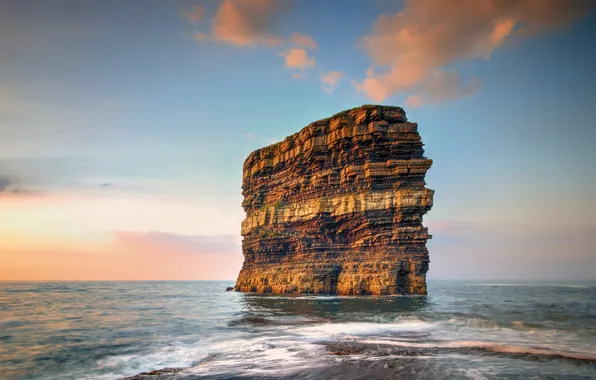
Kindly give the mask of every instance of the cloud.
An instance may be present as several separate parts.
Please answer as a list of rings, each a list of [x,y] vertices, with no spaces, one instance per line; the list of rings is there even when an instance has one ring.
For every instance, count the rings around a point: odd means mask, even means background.
[[[236,254],[241,252],[240,237],[236,235],[227,234],[221,235],[182,235],[160,232],[142,232],[120,231],[113,231],[112,235],[119,246],[135,249],[139,251],[146,250],[151,251],[155,250],[160,251],[169,251],[173,253],[202,254]]]
[[[303,33],[295,32],[289,37],[280,34],[278,26],[279,21],[278,15],[287,9],[288,2],[284,0],[222,0],[219,5],[211,22],[209,31],[196,31],[191,34],[196,42],[210,41],[228,44],[239,47],[276,46],[284,46],[288,48],[279,55],[285,58],[285,66],[292,70],[292,76],[297,79],[302,77],[304,70],[315,66],[315,59],[308,54],[306,49],[316,50],[319,46],[312,36]],[[199,6],[191,11],[182,11],[180,16],[190,22],[195,22],[203,18],[205,14],[205,9]]]
[[[318,45],[311,36],[299,33],[294,33],[289,41],[292,46],[280,54],[285,60],[285,66],[291,70],[292,70],[292,76],[296,79],[300,79],[306,69],[315,67],[316,62],[315,58],[309,55],[306,49],[316,49]]]
[[[195,31],[192,35],[196,42],[211,41],[229,44],[240,47],[244,47],[288,45],[315,50],[318,46],[317,42],[310,36],[306,34],[295,32],[288,38],[279,33],[279,23],[278,16],[288,9],[287,1],[283,0],[224,0],[220,2],[210,24],[209,31]],[[180,17],[191,23],[197,23],[202,21],[206,14],[206,8],[200,4],[192,8],[180,11]]]
[[[445,72],[441,70],[436,70],[429,74],[417,88],[417,94],[411,95],[406,99],[405,104],[413,108],[421,106],[428,103],[438,103],[448,99],[453,99],[463,97],[471,94],[475,92],[480,88],[481,84],[477,78],[473,78],[466,83],[462,79],[459,73],[455,71],[451,71]]]
[[[186,21],[196,23],[200,22],[204,19],[206,11],[206,8],[202,5],[197,5],[193,7],[185,10],[180,11],[180,16],[186,20]]]
[[[313,57],[309,57],[307,51],[301,48],[290,48],[286,51],[279,54],[285,58],[285,64],[289,69],[294,70],[293,75],[296,79],[299,79],[304,71],[309,68],[313,68],[315,65],[315,60]]]
[[[416,108],[421,106],[424,104],[424,100],[422,96],[418,95],[411,95],[407,97],[405,101],[405,105],[412,108]]]
[[[280,45],[285,41],[276,31],[276,15],[286,8],[285,1],[271,0],[222,0],[211,22],[209,32],[195,32],[192,37],[197,41],[210,40],[242,47],[265,45]],[[197,22],[202,20],[206,14],[203,6],[196,6],[192,12],[181,12],[181,17],[190,22]]]
[[[295,46],[298,47],[302,47],[314,50],[317,49],[318,45],[316,41],[310,36],[305,34],[299,33],[294,33],[290,38],[291,43]]]
[[[392,15],[381,14],[374,24],[371,33],[362,39],[362,45],[372,61],[372,65],[363,81],[356,88],[372,99],[379,102],[396,93],[413,92],[418,105],[428,101],[436,102],[468,95],[479,87],[479,80],[473,79],[466,84],[456,72],[442,71],[445,66],[464,60],[478,58],[490,58],[492,52],[512,40],[538,34],[567,24],[580,17],[596,3],[585,0],[463,0],[454,6],[453,2],[441,0],[406,0],[403,11]]]
[[[342,72],[332,70],[327,73],[322,75],[321,78],[322,85],[321,87],[324,91],[329,93],[333,93],[336,87],[345,74]]]

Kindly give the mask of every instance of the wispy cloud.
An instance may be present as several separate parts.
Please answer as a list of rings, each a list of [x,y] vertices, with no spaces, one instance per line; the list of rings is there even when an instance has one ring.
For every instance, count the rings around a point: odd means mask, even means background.
[[[295,46],[300,47],[308,48],[313,50],[317,49],[318,45],[316,41],[310,36],[305,34],[299,33],[294,33],[290,38],[291,43]]]
[[[460,74],[455,71],[448,71],[436,70],[427,76],[419,85],[417,89],[417,93],[409,96],[404,103],[411,107],[419,107],[425,104],[439,103],[447,99],[454,99],[470,95],[477,91],[481,86],[480,80],[473,78],[466,83],[462,79]]]
[[[210,40],[242,47],[265,45],[281,45],[285,39],[278,33],[278,22],[277,15],[287,8],[285,1],[269,0],[223,0],[219,4],[208,30],[197,32],[194,36],[196,41]],[[203,6],[198,5],[189,12],[182,11],[181,16],[186,20],[194,23],[202,21],[205,17],[206,11]]]
[[[288,8],[288,2],[279,0],[223,0],[219,4],[214,16],[207,27],[193,33],[193,39],[198,42],[205,42],[209,41],[227,44],[239,47],[280,46],[287,48],[278,55],[283,56],[285,66],[291,70],[293,77],[297,79],[301,78],[305,70],[314,67],[316,63],[315,58],[311,56],[307,50],[316,50],[319,46],[313,37],[303,33],[295,32],[288,37],[282,34],[279,27],[281,23],[280,17]],[[189,22],[194,23],[202,21],[206,13],[205,8],[200,5],[187,11],[182,11],[180,16]]]
[[[340,81],[344,77],[344,73],[339,71],[331,70],[321,76],[322,87],[321,85],[322,90],[328,93],[333,93]]]
[[[424,103],[422,96],[418,95],[411,95],[406,98],[405,102],[404,102],[406,106],[413,108],[421,107]]]
[[[363,81],[356,88],[375,101],[382,101],[395,93],[410,93],[418,106],[426,102],[436,102],[468,95],[478,89],[480,82],[476,79],[465,80],[456,72],[443,70],[445,66],[467,59],[480,58],[488,59],[493,52],[511,40],[537,34],[567,24],[580,17],[596,3],[590,1],[548,0],[539,1],[531,0],[508,1],[494,0],[463,0],[455,6],[452,1],[438,0],[406,0],[403,11],[395,14],[382,14],[375,22],[371,33],[362,39],[362,45],[372,61],[372,65]]]

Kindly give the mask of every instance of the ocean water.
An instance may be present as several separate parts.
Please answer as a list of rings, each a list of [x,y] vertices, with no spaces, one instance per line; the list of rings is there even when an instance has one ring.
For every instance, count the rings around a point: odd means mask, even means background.
[[[470,281],[430,281],[428,297],[360,297],[255,295],[224,291],[232,282],[0,282],[0,379],[119,379],[166,367],[185,369],[145,378],[158,379],[567,379],[596,379],[596,283],[563,282],[543,283],[516,282],[486,283]]]

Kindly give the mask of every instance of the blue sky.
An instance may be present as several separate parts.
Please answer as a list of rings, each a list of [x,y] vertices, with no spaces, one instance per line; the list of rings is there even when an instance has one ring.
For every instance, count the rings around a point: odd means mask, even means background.
[[[161,240],[165,251],[154,252],[156,262],[171,259],[172,241],[177,239],[194,264],[219,268],[217,278],[234,278],[242,261],[239,245],[229,244],[231,235],[239,242],[242,161],[252,150],[279,140],[318,119],[361,104],[378,103],[404,106],[410,120],[418,122],[428,157],[435,161],[426,181],[436,191],[434,208],[424,219],[435,239],[431,243],[431,278],[474,277],[499,278],[593,278],[596,268],[596,170],[594,106],[596,99],[595,13],[589,2],[548,0],[537,9],[533,1],[519,1],[519,7],[496,6],[494,0],[482,0],[457,7],[446,1],[347,1],[343,2],[247,0],[209,1],[147,1],[0,1],[0,142],[0,211],[0,237],[9,242],[0,248],[0,262],[23,278],[38,278],[42,270],[27,271],[27,264],[48,262],[56,252],[82,255],[104,244],[93,257],[131,250]],[[155,278],[205,278],[201,273],[173,268],[167,276],[155,274]],[[229,253],[218,263],[213,257],[213,239],[219,237]],[[105,279],[125,277],[99,265],[95,275]],[[69,278],[59,265],[47,272],[47,278]],[[337,78],[323,90],[322,77],[335,70]],[[183,268],[190,265],[183,255],[177,259]],[[30,258],[18,262],[15,252]]]

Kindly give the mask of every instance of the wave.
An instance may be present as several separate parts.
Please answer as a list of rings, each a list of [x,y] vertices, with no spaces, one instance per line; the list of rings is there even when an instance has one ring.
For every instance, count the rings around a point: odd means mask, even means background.
[[[388,333],[423,332],[432,329],[437,323],[424,321],[419,319],[409,319],[401,321],[399,320],[393,323],[354,322],[332,323],[324,323],[296,329],[294,332],[308,337],[318,339],[330,339],[339,336],[367,336]]]
[[[527,347],[511,345],[505,345],[492,342],[478,341],[452,341],[425,343],[419,342],[420,343],[407,342],[385,339],[364,339],[356,341],[361,344],[382,345],[398,347],[411,348],[438,349],[476,349],[499,353],[534,356],[555,358],[568,359],[587,362],[596,364],[596,354],[572,353],[574,352],[552,350],[544,348]]]
[[[272,326],[285,326],[304,325],[308,325],[324,323],[330,321],[327,319],[313,319],[297,318],[280,320],[278,319],[271,319],[255,316],[248,316],[229,321],[227,325],[231,327],[238,326],[251,326],[255,327]]]
[[[596,355],[553,349],[502,344],[484,341],[438,341],[416,342],[387,338],[366,337],[337,340],[311,341],[288,335],[272,340],[269,336],[250,339],[238,337],[204,346],[205,352],[212,352],[202,359],[183,369],[170,367],[153,373],[159,379],[174,379],[176,373],[182,377],[190,375],[214,379],[245,378],[270,378],[289,379],[298,374],[314,374],[303,378],[318,378],[317,374],[341,369],[341,363],[355,363],[357,369],[364,371],[370,367],[368,363],[378,363],[378,368],[385,368],[393,362],[401,368],[432,368],[433,364],[414,364],[421,359],[425,361],[444,356],[444,350],[452,350],[461,354],[477,355],[483,353],[488,353],[526,360],[553,359],[569,360],[577,364],[596,365]],[[469,378],[479,379],[483,378],[479,372],[469,367]],[[350,371],[355,367],[346,367],[341,372],[342,378],[350,378]],[[131,377],[130,380],[142,379],[146,377]]]
[[[234,329],[215,340],[206,339],[189,346],[184,345],[156,350],[145,356],[125,356],[113,357],[103,364],[119,370],[120,374],[130,375],[131,366],[145,370],[163,367],[187,367],[178,375],[183,376],[191,374],[201,377],[222,379],[248,377],[273,378],[291,378],[298,373],[326,374],[345,361],[360,363],[395,363],[425,367],[421,364],[411,363],[441,357],[446,353],[452,353],[458,356],[500,355],[506,358],[525,360],[560,359],[573,361],[577,364],[596,364],[596,354],[572,351],[562,347],[536,347],[494,342],[486,340],[471,340],[480,336],[475,332],[468,336],[448,336],[455,331],[448,328],[449,321],[429,322],[410,315],[402,320],[398,319],[391,323],[355,322],[319,322],[306,325],[289,321],[256,317],[248,317],[232,320],[239,325],[264,326],[256,330],[245,331]],[[520,332],[510,328],[509,332],[518,334],[509,338],[506,334],[495,335],[496,340],[515,342],[521,337]],[[396,362],[396,358],[408,359],[407,363],[402,361]],[[177,378],[165,373],[162,378]],[[470,372],[471,378],[483,378]],[[289,322],[286,327],[283,322]]]
[[[333,357],[325,348],[326,344],[332,341],[379,335],[402,336],[406,339],[412,334],[430,329],[434,324],[418,320],[410,320],[387,324],[364,322],[331,323],[327,321],[299,320],[283,320],[257,317],[246,317],[230,321],[232,326],[246,326],[257,327],[260,331],[252,332],[234,329],[213,339],[205,339],[189,344],[180,343],[166,346],[145,347],[144,353],[116,355],[106,357],[98,361],[98,367],[107,370],[103,375],[96,375],[94,379],[108,379],[121,378],[160,368],[176,368],[185,367],[184,371],[199,375],[209,375],[232,372],[253,376],[286,374],[309,370],[328,364],[325,359]]]
[[[159,357],[159,363],[164,367],[178,367],[185,362],[191,366],[188,370],[195,374],[210,374],[228,371],[233,367],[235,372],[253,375],[268,373],[288,373],[307,370],[326,365],[325,359],[331,356],[325,347],[330,342],[377,335],[402,336],[407,339],[412,334],[430,329],[434,324],[418,320],[409,320],[386,324],[363,322],[349,322],[337,323],[306,321],[300,322],[311,322],[306,324],[290,322],[288,330],[276,320],[249,317],[237,320],[241,324],[245,323],[258,326],[266,326],[258,335],[238,332],[213,341],[203,341],[193,347],[177,347],[167,351],[161,350],[143,358],[138,357],[128,358],[145,363]],[[126,358],[114,358],[121,364]],[[191,363],[193,355],[195,360]]]

